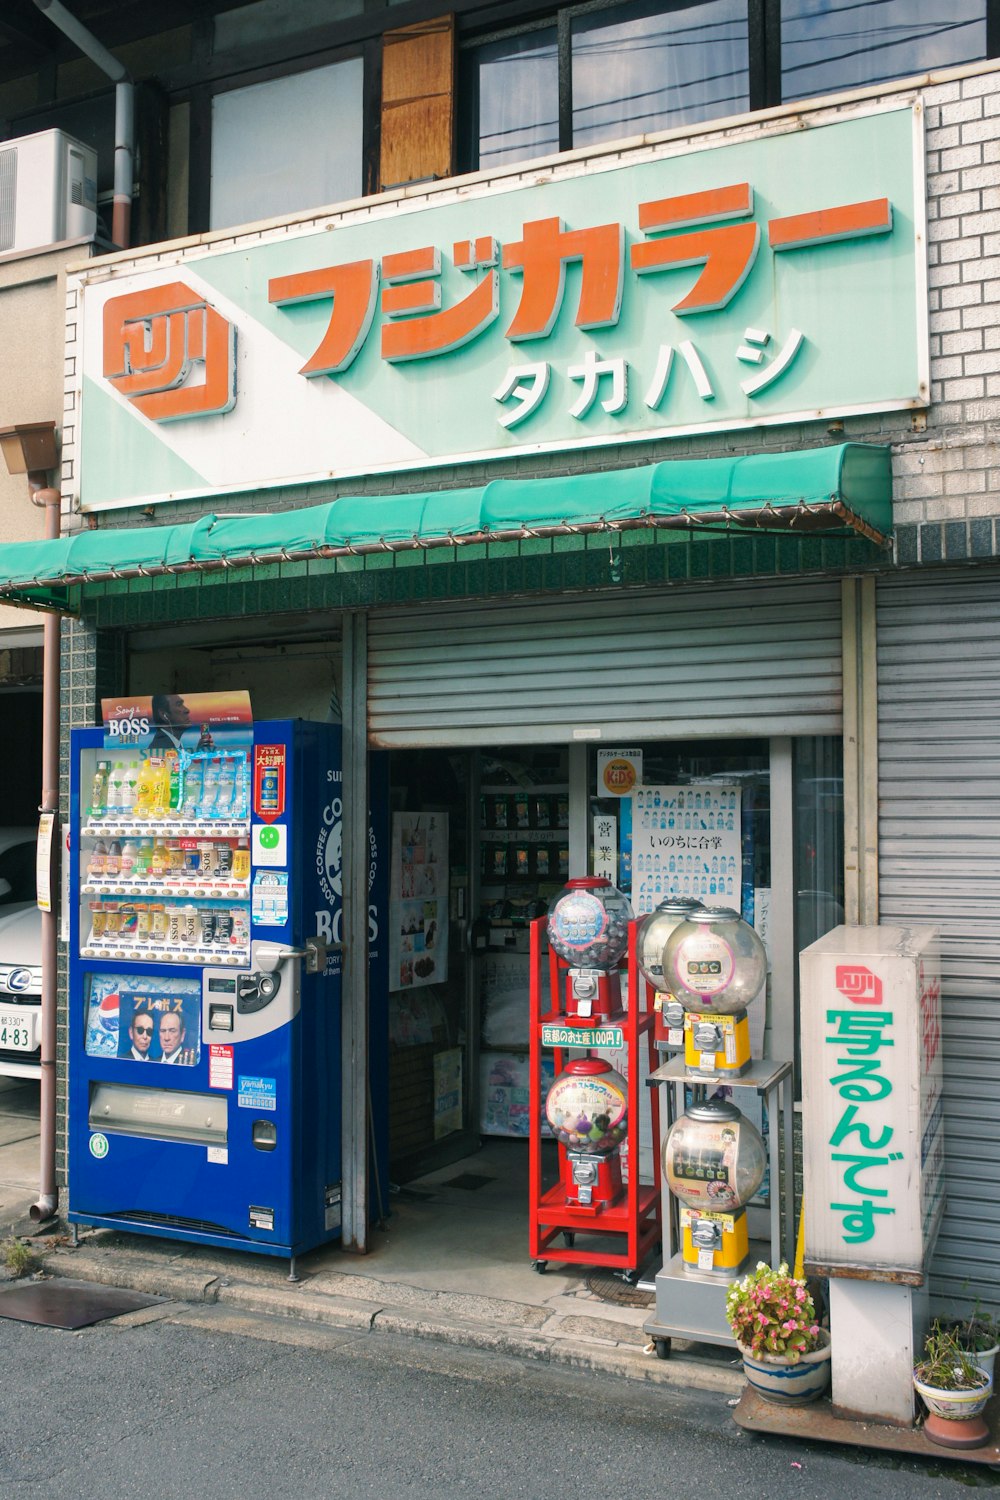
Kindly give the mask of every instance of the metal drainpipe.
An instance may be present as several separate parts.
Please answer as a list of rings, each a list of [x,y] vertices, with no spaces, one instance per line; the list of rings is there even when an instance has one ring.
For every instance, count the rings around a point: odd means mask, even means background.
[[[116,83],[114,188],[112,237],[115,247],[129,249],[133,182],[134,140],[134,86],[123,64],[117,59],[57,0],[33,0],[38,9],[102,71]]]
[[[37,1222],[51,1218],[58,1209],[56,1170],[57,901],[53,900],[49,912],[41,912],[42,946],[40,1134],[40,1174],[38,1199],[29,1209],[31,1219]],[[53,849],[61,848],[59,825],[60,646],[61,617],[49,611],[44,619],[43,654],[42,790],[40,811],[54,814]],[[47,472],[30,472],[27,477],[33,505],[45,508],[45,539],[60,537],[60,491],[49,487]]]

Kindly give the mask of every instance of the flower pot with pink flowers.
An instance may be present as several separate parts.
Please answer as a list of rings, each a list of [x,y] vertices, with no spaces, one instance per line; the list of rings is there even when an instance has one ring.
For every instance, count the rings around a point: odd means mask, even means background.
[[[725,1313],[742,1356],[747,1383],[767,1401],[787,1405],[803,1405],[824,1395],[830,1380],[830,1335],[818,1322],[814,1303],[805,1281],[790,1274],[786,1263],[775,1269],[760,1261],[755,1270],[728,1287]]]

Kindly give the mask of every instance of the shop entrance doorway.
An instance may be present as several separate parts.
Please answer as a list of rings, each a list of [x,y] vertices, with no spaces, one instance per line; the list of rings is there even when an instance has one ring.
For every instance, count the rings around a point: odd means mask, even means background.
[[[759,1003],[756,1050],[791,1059],[796,1050],[796,952],[843,919],[842,781],[840,740],[830,738],[645,741],[623,748],[636,779],[626,788],[607,775],[611,749],[561,745],[397,751],[390,754],[394,899],[389,918],[400,926],[398,951],[390,964],[390,1176],[397,1206],[421,1205],[461,1225],[473,1211],[503,1209],[527,1260],[529,922],[545,912],[569,874],[604,873],[629,894],[638,915],[669,894],[693,894],[706,903],[732,906],[762,931],[772,964],[766,992]],[[701,808],[721,788],[732,789],[733,827],[725,831],[726,869],[720,870],[715,833],[701,827]],[[656,859],[639,808],[657,813],[679,799],[684,809]],[[418,871],[429,859],[432,838],[448,866],[422,887]],[[425,939],[431,922],[436,943],[444,926],[447,935],[430,965]],[[700,843],[710,848],[706,863],[688,857]]]

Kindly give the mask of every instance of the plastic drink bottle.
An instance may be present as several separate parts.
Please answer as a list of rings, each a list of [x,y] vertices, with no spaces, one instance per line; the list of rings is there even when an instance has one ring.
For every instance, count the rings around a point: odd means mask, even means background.
[[[92,879],[99,879],[104,875],[107,857],[107,847],[103,839],[99,839],[95,844],[88,863],[88,876]]]
[[[138,852],[138,846],[134,840],[127,840],[121,845],[120,866],[120,872],[123,877],[132,877],[137,874]]]
[[[243,819],[247,813],[247,761],[246,754],[242,752],[232,756],[232,763],[234,775],[234,785],[232,802],[231,817]]]
[[[153,762],[155,767],[151,809],[154,815],[160,817],[165,815],[169,811],[170,791],[170,773],[168,765],[163,757],[159,757]]]
[[[123,811],[131,811],[135,807],[139,769],[139,763],[136,759],[125,763],[124,772],[124,778],[121,789],[121,799],[120,806]]]
[[[101,815],[106,811],[108,803],[109,780],[110,774],[110,762],[103,760],[98,761],[92,784],[90,808],[91,815]]]
[[[120,761],[115,763],[108,780],[107,801],[108,810],[121,810],[123,803],[125,776],[125,770],[124,763]]]
[[[156,767],[153,758],[147,758],[142,761],[139,771],[136,784],[135,812],[148,817],[151,813],[156,771]]]
[[[157,838],[153,845],[152,853],[149,870],[150,875],[156,878],[162,877],[165,872],[167,860],[166,846],[162,839]]]
[[[105,870],[108,876],[118,876],[121,866],[121,843],[117,840],[113,840],[108,847],[105,863]]]
[[[216,804],[219,790],[220,776],[219,760],[213,757],[205,766],[202,794],[199,807],[199,816],[204,817],[212,817],[216,815]]]
[[[248,879],[250,872],[250,853],[247,839],[241,839],[233,854],[232,875],[235,880],[243,882]]]
[[[198,816],[203,787],[204,773],[204,762],[200,760],[193,760],[187,765],[184,775],[183,796],[181,808],[185,816],[194,817]]]
[[[180,799],[180,775],[179,758],[176,751],[167,750],[164,758],[167,771],[168,783],[168,793],[167,810],[171,814],[175,814],[179,811]]]
[[[215,805],[215,815],[221,817],[232,817],[232,807],[236,786],[236,767],[232,758],[227,756],[222,758],[219,764],[219,782]]]

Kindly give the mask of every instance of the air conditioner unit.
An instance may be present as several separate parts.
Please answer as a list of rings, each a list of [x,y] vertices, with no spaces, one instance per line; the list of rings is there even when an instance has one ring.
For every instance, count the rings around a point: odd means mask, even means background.
[[[97,228],[97,156],[94,150],[57,129],[53,129],[0,143],[0,253],[34,250],[66,240],[95,236]]]

